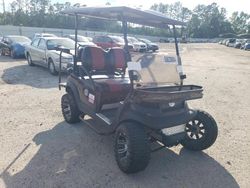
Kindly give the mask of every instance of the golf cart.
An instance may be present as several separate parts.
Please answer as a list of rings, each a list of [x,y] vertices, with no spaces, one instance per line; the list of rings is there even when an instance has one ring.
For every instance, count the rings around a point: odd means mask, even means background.
[[[62,13],[75,16],[75,36],[77,39],[79,16],[121,21],[123,29],[125,48],[112,48],[106,51],[98,47],[93,46],[85,47],[80,55],[77,52],[77,42],[75,45],[74,66],[65,83],[61,83],[61,77],[59,74],[59,88],[65,87],[66,91],[61,100],[62,113],[66,122],[71,123],[83,121],[99,134],[104,135],[115,134],[114,147],[114,151],[117,163],[120,169],[126,173],[133,173],[141,171],[147,167],[150,157],[150,153],[166,147],[171,147],[180,144],[188,149],[197,151],[206,149],[214,143],[217,137],[217,126],[215,120],[207,113],[203,111],[190,109],[187,104],[187,100],[201,99],[203,90],[201,86],[191,85],[184,85],[183,80],[187,77],[183,74],[176,33],[175,25],[184,25],[180,21],[169,19],[165,15],[151,11],[144,11],[127,7],[83,7],[66,10]],[[131,57],[128,50],[127,31],[127,22],[154,27],[169,29],[169,25],[173,28],[175,39],[176,56],[175,57],[160,53],[146,54],[138,59],[136,62],[131,61]],[[57,48],[63,53],[70,53],[70,50],[62,48]],[[152,146],[158,143],[156,148]]]

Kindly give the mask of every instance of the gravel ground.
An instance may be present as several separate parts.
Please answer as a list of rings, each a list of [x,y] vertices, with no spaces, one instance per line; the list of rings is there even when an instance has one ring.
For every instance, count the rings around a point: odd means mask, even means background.
[[[146,170],[137,174],[127,175],[121,172],[117,167],[113,153],[113,136],[99,136],[82,122],[73,126],[65,123],[61,114],[60,99],[64,92],[57,89],[57,77],[51,76],[46,69],[39,67],[29,67],[25,60],[12,60],[7,57],[0,57],[0,176],[0,187],[28,188],[53,187],[108,187],[127,187],[131,188],[162,187],[225,187],[229,188],[240,187],[246,188],[250,187],[249,175],[250,171],[250,97],[250,52],[229,48],[216,44],[184,44],[181,51],[185,71],[187,75],[186,83],[190,83],[204,86],[204,98],[188,103],[194,108],[198,108],[208,111],[216,120],[219,127],[219,134],[216,143],[210,148],[202,152],[191,152],[184,149],[180,146],[162,150],[152,154],[150,163]],[[169,47],[165,44],[161,46],[162,51],[168,51]]]

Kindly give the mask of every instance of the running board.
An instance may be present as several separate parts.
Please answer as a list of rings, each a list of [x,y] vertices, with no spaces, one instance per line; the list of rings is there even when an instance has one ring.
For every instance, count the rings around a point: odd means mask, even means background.
[[[114,131],[111,126],[103,125],[103,124],[101,125],[95,121],[93,120],[95,119],[91,118],[86,120],[85,121],[84,116],[79,116],[79,119],[83,122],[87,124],[93,131],[100,135],[110,135],[114,133]]]
[[[96,113],[96,116],[100,118],[102,120],[107,124],[110,126],[112,124],[111,120],[104,115],[100,113]]]

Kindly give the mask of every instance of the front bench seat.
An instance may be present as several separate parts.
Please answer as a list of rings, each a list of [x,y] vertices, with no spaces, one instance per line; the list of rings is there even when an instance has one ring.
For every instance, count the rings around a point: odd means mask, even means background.
[[[101,105],[106,104],[114,103],[116,102],[123,101],[129,92],[130,90],[130,79],[122,75],[115,75],[115,70],[119,69],[126,70],[126,65],[125,56],[123,57],[124,53],[117,49],[106,52],[102,48],[98,47],[94,47],[88,46],[90,47],[85,47],[84,52],[83,50],[81,61],[82,59],[82,64],[89,72],[91,74],[98,92],[97,95],[101,104]],[[110,57],[116,57],[111,59]]]

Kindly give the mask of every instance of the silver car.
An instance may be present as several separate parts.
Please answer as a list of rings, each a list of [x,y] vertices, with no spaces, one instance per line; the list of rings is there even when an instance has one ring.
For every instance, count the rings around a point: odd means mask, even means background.
[[[75,44],[72,40],[67,38],[51,37],[42,37],[34,39],[30,45],[25,46],[25,55],[30,66],[35,65],[39,65],[48,68],[51,74],[56,76],[59,70],[59,62],[60,52],[56,51],[56,47],[64,47],[71,50],[71,54],[74,54],[74,50]],[[73,64],[73,56],[69,54],[63,53],[62,56],[62,64],[61,69],[63,72],[67,72],[67,68],[72,66]]]
[[[134,37],[127,37],[129,44],[130,42],[133,46],[133,50],[137,52],[145,52],[147,49],[147,45],[145,43],[138,40]]]

